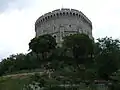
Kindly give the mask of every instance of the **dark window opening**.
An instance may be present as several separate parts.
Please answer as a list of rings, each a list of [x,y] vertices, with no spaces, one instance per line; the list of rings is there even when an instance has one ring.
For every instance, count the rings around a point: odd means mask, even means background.
[[[71,33],[70,35],[72,35]]]
[[[71,27],[71,25],[68,26]]]
[[[50,18],[48,15],[48,20]]]
[[[78,16],[78,13],[75,15]]]
[[[75,13],[72,14],[75,16]]]
[[[47,20],[47,17],[44,18]]]
[[[51,17],[52,19],[52,14]]]
[[[58,16],[60,14],[57,13],[56,15]]]
[[[62,15],[62,13],[59,14]]]
[[[55,38],[56,38],[56,35],[52,36]]]

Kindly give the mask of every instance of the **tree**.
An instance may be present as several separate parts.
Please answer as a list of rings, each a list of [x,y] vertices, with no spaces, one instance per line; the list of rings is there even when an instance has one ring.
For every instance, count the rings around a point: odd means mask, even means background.
[[[91,61],[86,59],[91,59],[92,61],[91,57],[92,59],[93,51],[93,41],[89,38],[90,37],[84,34],[73,34],[75,35],[68,36],[64,38],[64,40],[63,45],[74,54],[73,55],[74,59],[78,62],[76,63],[82,64],[88,61]]]
[[[57,44],[55,39],[50,35],[47,34],[45,35],[33,38],[30,42],[29,45],[29,49],[33,50],[31,51],[34,52],[38,55],[38,54],[42,54],[42,59],[45,59],[47,57],[46,53],[48,53],[52,50],[55,49]]]
[[[120,62],[120,42],[119,40],[106,37],[105,38],[99,39],[98,38],[98,42],[96,42],[95,60],[98,71],[98,77],[101,79],[109,80],[111,75],[118,70]]]
[[[64,38],[63,47],[64,47],[68,50],[66,50],[68,54],[66,55],[70,57],[71,56],[73,63],[72,61],[72,65],[74,68],[74,72],[78,72],[78,74],[77,74],[79,78],[81,81],[79,83],[82,81],[85,83],[92,83],[96,77],[95,78],[96,74],[95,73],[96,71],[94,67],[94,62],[93,58],[94,52],[94,41],[89,38],[90,37],[84,34],[73,34],[75,35],[68,36]],[[72,55],[71,53],[72,51]],[[75,80],[75,77],[74,78]]]
[[[112,90],[120,90],[120,70],[117,70],[117,71],[113,73],[111,77],[113,79],[111,80],[110,81],[109,83],[112,83],[109,85],[109,89]]]

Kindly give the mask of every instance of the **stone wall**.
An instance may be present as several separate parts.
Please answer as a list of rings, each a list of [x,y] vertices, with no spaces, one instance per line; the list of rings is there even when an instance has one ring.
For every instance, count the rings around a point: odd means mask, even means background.
[[[37,19],[36,23],[35,24],[36,37],[44,34],[49,34],[53,35],[56,39],[57,42],[61,42],[64,39],[61,39],[65,36],[74,34],[78,33],[82,33],[86,34],[92,39],[93,39],[92,34],[92,24],[90,20],[81,12],[77,10],[71,9],[57,9],[59,10],[55,10],[44,15]]]

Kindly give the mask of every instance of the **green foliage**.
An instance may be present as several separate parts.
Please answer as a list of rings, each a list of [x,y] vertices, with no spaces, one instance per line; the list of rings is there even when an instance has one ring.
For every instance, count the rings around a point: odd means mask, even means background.
[[[67,49],[73,53],[73,56],[75,60],[76,60],[78,64],[82,64],[86,62],[90,61],[89,64],[91,62],[90,59],[92,60],[91,57],[92,59],[93,51],[93,42],[87,35],[83,34],[73,34],[75,35],[68,36],[64,38],[64,40],[63,44]]]
[[[113,89],[109,89],[111,90],[118,90],[120,89],[119,85],[120,81],[120,76],[118,71],[120,68],[120,42],[119,40],[106,37],[105,38],[97,39],[96,43],[92,40],[86,35],[82,34],[75,34],[70,36],[65,37],[63,43],[62,47],[57,47],[56,49],[56,43],[55,39],[51,36],[49,35],[45,35],[33,38],[30,42],[29,45],[29,49],[33,50],[31,52],[27,54],[23,54],[11,55],[11,56],[7,58],[2,60],[0,64],[0,75],[2,75],[22,70],[26,70],[37,69],[37,68],[42,69],[45,71],[49,71],[49,72],[42,76],[41,76],[37,74],[31,77],[30,82],[32,84],[36,82],[39,82],[38,86],[43,87],[41,88],[45,87],[44,89],[48,90],[61,89],[59,90],[65,89],[65,86],[64,88],[57,85],[63,84],[62,85],[68,84],[71,86],[66,89],[72,90],[73,89],[72,85],[75,84],[81,85],[81,83],[84,84],[84,89],[89,90],[89,88],[93,88],[95,84],[95,80],[101,80],[108,81],[106,85]],[[110,86],[109,85],[109,83],[113,83]],[[96,90],[94,89],[90,89],[92,90]]]
[[[98,69],[98,75],[101,79],[105,79],[107,80],[111,78],[109,78],[111,74],[115,72],[119,69],[120,59],[120,41],[116,39],[115,40],[111,38],[105,37],[106,38],[98,39],[98,42],[96,44],[97,48],[95,54],[95,60],[97,65],[96,65]]]
[[[50,52],[51,50],[55,49],[55,48],[57,44],[55,39],[50,35],[47,34],[45,35],[33,38],[30,42],[29,45],[29,49],[31,49],[33,53],[34,52],[37,54],[42,54],[42,58],[44,59],[46,55],[46,52]]]
[[[12,55],[9,57],[5,59],[4,58],[0,64],[0,75],[1,75],[5,74],[3,75],[10,73],[14,73],[24,70],[28,70],[28,71],[32,69],[40,68],[41,67],[40,63],[41,64],[40,60],[38,60],[36,55],[31,53],[30,53],[26,55],[22,54]]]
[[[78,75],[77,75],[77,79],[76,76],[74,76],[78,73],[77,72],[73,74],[71,71],[71,73],[65,72],[64,74],[60,74],[64,72],[60,71],[58,72],[60,73],[54,76],[53,77],[53,74],[51,78],[47,77],[49,76],[45,74],[41,75],[36,74],[31,77],[31,82],[26,86],[33,85],[34,88],[38,83],[38,86],[40,86],[36,88],[42,88],[44,90],[52,90],[56,89],[61,90],[67,89],[71,90],[75,89],[82,90],[80,89],[91,90],[88,88],[94,88],[93,90],[95,90],[95,87],[94,84],[91,83],[90,85],[86,85],[85,82],[81,82],[81,80],[77,80],[80,79]],[[32,89],[27,89],[27,88],[24,90],[30,90]],[[56,74],[56,72],[53,73]]]

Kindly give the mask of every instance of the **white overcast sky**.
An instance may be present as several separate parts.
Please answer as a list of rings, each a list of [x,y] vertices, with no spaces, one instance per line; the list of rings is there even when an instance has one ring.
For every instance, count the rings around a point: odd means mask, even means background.
[[[93,25],[93,35],[95,39],[100,37],[111,36],[114,38],[120,38],[120,0],[0,0],[0,59],[3,58],[4,58],[12,54],[21,53],[26,53],[28,49],[28,44],[31,38],[32,39],[35,35],[34,24],[37,18],[43,14],[53,10],[55,9],[66,8],[70,8],[77,9],[81,11],[92,21]]]

